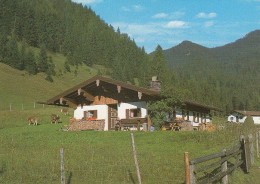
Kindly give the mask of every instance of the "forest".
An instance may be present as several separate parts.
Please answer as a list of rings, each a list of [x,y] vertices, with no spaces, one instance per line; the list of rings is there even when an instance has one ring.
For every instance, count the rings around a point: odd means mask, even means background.
[[[252,72],[250,68],[243,72],[243,75],[233,76],[233,72],[229,71],[228,63],[224,63],[220,66],[224,69],[215,70],[216,66],[212,60],[208,58],[202,61],[204,66],[200,68],[200,62],[196,65],[196,73],[194,73],[193,67],[185,67],[185,61],[179,60],[183,65],[176,63],[169,63],[169,57],[158,44],[152,57],[146,53],[144,47],[140,48],[136,45],[135,41],[126,34],[120,32],[120,28],[115,28],[101,20],[99,16],[89,7],[74,3],[69,0],[21,0],[17,1],[9,0],[0,0],[1,4],[0,9],[0,62],[7,64],[19,70],[26,70],[32,75],[36,75],[40,72],[46,73],[46,80],[53,81],[52,76],[56,75],[52,58],[47,56],[46,51],[57,53],[61,53],[66,57],[66,61],[64,65],[64,71],[70,72],[70,66],[75,66],[79,67],[83,65],[91,66],[96,65],[101,65],[109,69],[100,75],[110,76],[115,79],[144,87],[149,87],[150,81],[152,76],[157,75],[162,82],[162,95],[174,97],[179,99],[186,98],[210,105],[214,105],[223,108],[224,112],[228,113],[235,109],[260,110],[260,92],[257,80],[251,80],[256,72],[259,77],[259,70]],[[40,48],[40,52],[35,54],[31,47]],[[241,64],[236,64],[237,70],[240,70]],[[259,64],[259,56],[257,61]],[[246,69],[244,65],[242,69]]]

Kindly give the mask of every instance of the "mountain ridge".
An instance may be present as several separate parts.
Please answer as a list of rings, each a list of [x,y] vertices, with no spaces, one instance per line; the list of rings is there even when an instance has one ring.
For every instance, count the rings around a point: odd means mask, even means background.
[[[214,89],[220,101],[226,101],[225,103],[231,105],[225,109],[242,109],[260,110],[260,81],[258,80],[260,77],[260,30],[256,30],[247,34],[243,37],[233,42],[214,48],[208,48],[189,41],[184,41],[177,45],[169,49],[163,50],[167,63],[168,68],[177,75],[180,79],[185,81],[187,79],[193,81],[199,82],[199,88],[204,88],[207,84],[209,89]],[[201,97],[193,97],[193,99],[210,103],[211,99],[205,100]],[[193,84],[188,84],[191,82],[186,82],[187,84],[182,84],[187,90],[192,87]],[[237,98],[238,104],[234,104]],[[152,52],[149,56],[153,56]]]

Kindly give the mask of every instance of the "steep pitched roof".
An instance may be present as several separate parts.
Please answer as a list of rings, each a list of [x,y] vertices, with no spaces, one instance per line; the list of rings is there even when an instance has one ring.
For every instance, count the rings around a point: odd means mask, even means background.
[[[233,111],[243,115],[247,116],[251,115],[249,116],[260,116],[260,111],[245,111],[239,110],[235,110]]]
[[[184,103],[187,105],[192,105],[207,109],[217,111],[222,112],[222,110],[220,108],[208,105],[207,105],[193,101],[189,100],[184,100]]]
[[[71,88],[67,90],[48,100],[47,100],[46,104],[52,104],[56,101],[65,96],[69,95],[73,93],[77,93],[77,90],[81,88],[86,88],[86,89],[96,84],[96,81],[100,81],[100,82],[112,85],[114,85],[116,90],[116,86],[121,86],[121,88],[122,88],[133,91],[140,92],[148,96],[155,97],[157,98],[160,97],[160,92],[149,89],[144,88],[129,84],[128,84],[124,82],[108,78],[97,75],[93,77]]]
[[[162,97],[159,91],[157,91],[125,83],[126,82],[119,81],[97,75],[93,77],[69,89],[61,93],[50,99],[45,102],[38,102],[41,103],[52,105],[68,106],[67,105],[61,104],[59,102],[60,98],[66,97],[73,98],[77,98],[79,89],[88,90],[86,91],[90,90],[90,92],[94,93],[96,92],[91,89],[97,86],[97,81],[98,81],[103,85],[110,86],[109,90],[110,90],[115,93],[117,93],[117,86],[119,86],[123,89],[128,91],[129,93],[136,94],[137,97],[138,92],[142,93],[146,98],[147,99],[161,99]],[[186,105],[199,107],[200,108],[209,110],[222,111],[221,109],[216,107],[207,105],[189,100],[184,100],[184,104]]]

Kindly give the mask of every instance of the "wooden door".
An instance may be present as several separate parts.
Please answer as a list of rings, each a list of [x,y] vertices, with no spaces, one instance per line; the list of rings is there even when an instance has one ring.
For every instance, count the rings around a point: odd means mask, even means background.
[[[116,120],[118,116],[117,108],[117,104],[111,104],[109,105],[108,106],[108,130],[114,130],[115,128]]]

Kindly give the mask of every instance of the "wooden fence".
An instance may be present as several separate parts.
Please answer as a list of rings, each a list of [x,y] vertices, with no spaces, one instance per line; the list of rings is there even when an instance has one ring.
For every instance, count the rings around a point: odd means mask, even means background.
[[[246,137],[242,135],[240,137],[239,143],[231,148],[230,150],[223,149],[221,152],[214,154],[194,159],[189,160],[189,153],[185,151],[185,176],[186,184],[206,184],[222,180],[222,184],[228,184],[228,174],[233,174],[238,167],[240,167],[247,173],[249,172],[251,167],[254,163],[254,143],[252,133]],[[260,135],[260,131],[257,132],[255,137],[256,149],[256,156],[259,157],[259,153],[258,144]]]

